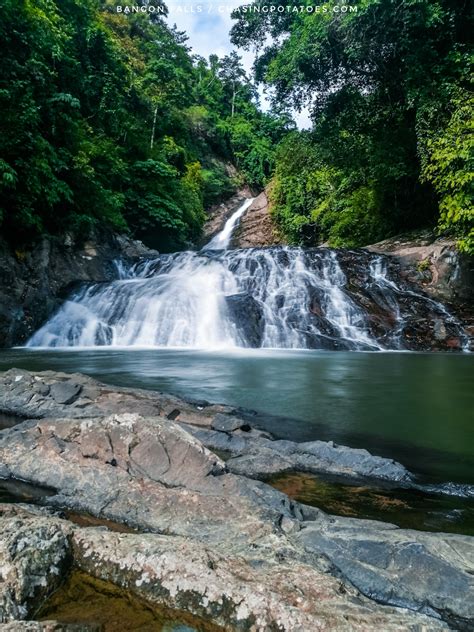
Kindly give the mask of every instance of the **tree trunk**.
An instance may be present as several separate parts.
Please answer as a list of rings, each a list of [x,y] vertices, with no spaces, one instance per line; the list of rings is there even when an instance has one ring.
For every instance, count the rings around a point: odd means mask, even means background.
[[[154,113],[153,122],[151,135],[150,144],[150,150],[152,150],[153,149],[155,133],[157,116],[158,106],[157,104],[154,111]]]
[[[232,106],[231,104],[231,117],[234,117],[235,109],[235,99],[236,95],[235,80],[233,83]]]

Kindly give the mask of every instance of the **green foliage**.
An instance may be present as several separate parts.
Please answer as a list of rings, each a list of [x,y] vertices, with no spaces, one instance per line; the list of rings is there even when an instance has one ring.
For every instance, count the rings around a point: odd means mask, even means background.
[[[345,176],[343,170],[328,166],[320,154],[320,147],[312,142],[312,137],[308,132],[291,135],[282,143],[276,157],[277,165],[270,192],[270,198],[275,219],[291,244],[312,244],[326,242],[335,247],[346,246],[352,247],[365,243],[376,241],[383,236],[383,220],[380,216],[380,203],[373,187],[358,185]]]
[[[210,57],[209,63],[202,59],[198,60],[197,66],[199,81],[195,89],[196,98],[202,105],[188,109],[189,120],[193,126],[194,135],[200,139],[201,144],[212,147],[234,163],[246,183],[255,188],[262,188],[267,182],[273,170],[275,150],[278,143],[295,124],[287,114],[264,113],[259,110],[256,88],[247,76],[241,64],[241,59],[235,52],[219,60],[216,55]],[[218,181],[222,182],[222,192],[228,192],[229,180],[223,177],[222,170],[215,171],[215,162],[206,161],[205,156],[199,156],[203,166],[214,173],[206,178],[213,191]],[[220,196],[214,193],[212,201],[217,201]]]
[[[203,169],[201,173],[202,174],[203,190],[203,201],[206,208],[222,201],[231,195],[234,191],[234,186],[232,180],[227,173],[224,166],[220,163],[216,163],[209,169]]]
[[[257,77],[272,87],[275,101],[290,107],[308,106],[314,122],[311,134],[303,134],[288,141],[279,153],[272,190],[274,214],[282,230],[293,243],[319,243],[328,239],[332,245],[363,245],[374,239],[421,226],[439,224],[442,229],[451,231],[460,238],[460,248],[472,252],[472,174],[468,156],[472,149],[472,100],[469,96],[473,14],[465,0],[359,0],[351,3],[358,11],[345,13],[332,11],[335,3],[327,3],[319,13],[234,12],[233,42],[248,48],[256,42],[270,42],[259,47],[256,65]]]
[[[474,95],[458,90],[450,107],[451,114],[445,126],[427,135],[423,164],[423,176],[432,183],[439,196],[440,202],[440,229],[454,232],[460,238],[458,243],[460,250],[474,255]]]
[[[167,26],[159,15],[116,13],[115,3],[107,0],[3,0],[0,30],[0,228],[9,241],[24,245],[42,234],[60,234],[66,230],[85,236],[96,226],[107,226],[115,230],[126,231],[163,250],[179,249],[198,239],[205,218],[204,207],[232,193],[235,187],[228,166],[236,162],[250,183],[261,187],[270,174],[273,145],[266,140],[267,129],[272,139],[283,136],[288,121],[259,112],[255,89],[241,67],[240,59],[235,53],[221,60],[214,56],[208,61],[190,56],[185,35]],[[242,118],[250,120],[244,139],[240,129]]]

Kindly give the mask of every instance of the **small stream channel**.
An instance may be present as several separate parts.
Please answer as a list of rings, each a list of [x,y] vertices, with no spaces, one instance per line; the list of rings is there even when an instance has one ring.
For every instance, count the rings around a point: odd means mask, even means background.
[[[45,602],[36,615],[39,621],[54,620],[64,624],[81,624],[88,627],[87,631],[110,632],[223,632],[222,628],[186,613],[155,606],[131,593],[112,584],[75,570],[69,576],[62,586]]]
[[[299,472],[289,472],[272,477],[267,482],[293,499],[304,504],[314,506],[330,514],[341,516],[378,520],[394,524],[402,528],[414,529],[426,531],[455,533],[474,536],[474,504],[472,499],[443,495],[429,494],[413,489],[404,489],[382,484],[370,486],[366,483],[350,480],[340,477],[317,476]]]

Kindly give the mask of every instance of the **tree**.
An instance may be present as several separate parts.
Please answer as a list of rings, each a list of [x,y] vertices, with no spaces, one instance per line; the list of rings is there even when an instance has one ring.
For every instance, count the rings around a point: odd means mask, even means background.
[[[230,91],[231,111],[231,117],[234,117],[235,113],[236,97],[239,89],[248,84],[248,81],[244,70],[241,63],[241,58],[234,50],[228,55],[223,57],[219,64],[219,76],[223,84],[225,90]]]
[[[232,16],[237,20],[231,34],[235,44],[249,48],[256,42],[266,42],[257,49],[256,77],[272,87],[275,101],[297,108],[308,106],[312,113],[314,124],[311,142],[315,147],[319,161],[326,171],[340,173],[344,183],[339,192],[347,202],[339,211],[317,213],[315,239],[324,240],[330,237],[334,243],[366,243],[364,236],[359,237],[361,191],[365,191],[373,222],[384,235],[435,223],[437,215],[441,217],[441,228],[447,228],[443,212],[443,195],[429,170],[423,175],[424,132],[428,124],[438,137],[444,133],[437,120],[448,126],[450,107],[447,95],[453,86],[465,92],[472,90],[466,70],[473,30],[471,7],[463,0],[389,0],[357,0],[355,12],[342,12],[340,3],[322,5],[320,12],[255,12],[236,10]],[[459,230],[469,231],[465,212],[459,225]],[[334,208],[328,197],[326,208]]]

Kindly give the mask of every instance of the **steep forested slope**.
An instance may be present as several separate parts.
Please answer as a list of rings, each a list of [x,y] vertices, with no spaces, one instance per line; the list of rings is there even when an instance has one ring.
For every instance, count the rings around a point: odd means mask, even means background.
[[[260,187],[272,168],[274,148],[289,124],[288,119],[259,112],[255,89],[245,74],[236,53],[222,59],[212,56],[208,61],[190,54],[185,35],[167,26],[163,15],[118,14],[114,3],[104,0],[3,0],[2,5],[0,72],[0,230],[7,240],[22,248],[41,235],[69,233],[86,236],[95,225],[128,232],[165,251],[184,247],[199,236],[204,217],[204,207],[230,194],[241,180]],[[238,178],[230,178],[228,164],[238,167]]]
[[[256,87],[246,74],[236,53],[206,60],[191,53],[185,35],[168,26],[163,14],[118,13],[113,0],[3,0],[0,32],[0,232],[20,252],[41,236],[69,233],[84,238],[95,227],[107,227],[136,236],[160,250],[178,250],[198,241],[207,207],[231,195],[241,183],[260,188],[271,178],[269,193],[275,221],[288,243],[316,245],[326,241],[335,246],[359,246],[414,228],[439,225],[441,230],[456,235],[461,250],[473,252],[473,102],[471,76],[472,13],[468,0],[353,0],[352,11],[343,12],[339,1],[321,5],[319,10],[291,12],[265,11],[235,10],[234,42],[241,47],[257,47],[256,78],[271,87],[275,103],[271,114],[260,111]],[[297,132],[286,111],[305,105],[309,108],[314,122],[311,131]],[[143,0],[120,5],[145,5]]]

